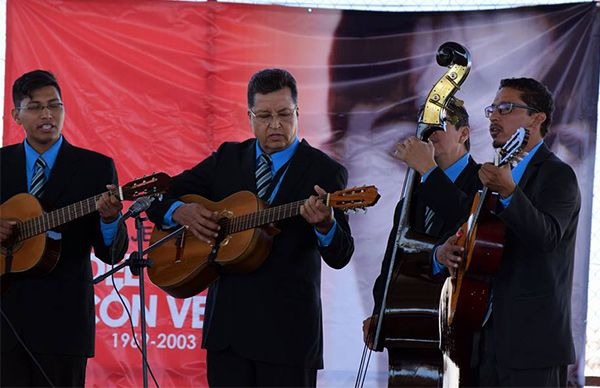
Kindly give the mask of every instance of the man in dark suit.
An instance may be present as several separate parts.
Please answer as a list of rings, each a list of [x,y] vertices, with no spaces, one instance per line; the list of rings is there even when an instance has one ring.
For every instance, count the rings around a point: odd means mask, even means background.
[[[449,120],[446,124],[446,131],[434,131],[426,142],[420,141],[413,136],[396,146],[394,156],[419,173],[422,178],[415,191],[411,214],[414,218],[411,222],[415,230],[436,237],[440,237],[453,230],[468,215],[475,192],[482,187],[477,174],[479,166],[469,154],[470,142],[469,116],[465,108],[450,101],[449,110],[456,120],[454,125]],[[388,272],[397,232],[399,219],[403,202],[401,200],[396,207],[393,227],[390,233],[385,254],[382,262],[381,271],[373,287],[374,308],[373,315],[363,321],[363,334],[365,342],[370,348],[377,350],[381,347],[372,344],[377,315],[381,308],[386,278]],[[437,274],[441,270],[435,264],[429,275]]]
[[[121,235],[126,232],[117,220],[122,204],[112,196],[103,194],[96,204],[98,211],[73,221],[54,231],[48,232],[47,238],[61,241],[61,252],[57,265],[49,274],[42,277],[11,276],[2,278],[2,282],[10,281],[7,291],[3,293],[0,300],[2,316],[0,320],[1,350],[0,380],[2,386],[84,386],[87,358],[94,356],[95,316],[90,254],[93,246],[96,256],[109,263],[109,248],[119,233],[118,255],[123,253],[128,240]],[[73,146],[61,134],[65,117],[60,87],[53,74],[42,70],[36,70],[25,74],[15,81],[13,88],[14,107],[12,115],[16,123],[24,128],[26,135],[25,142],[0,148],[1,178],[1,203],[19,193],[30,193],[37,196],[45,210],[54,210],[102,193],[118,182],[113,160],[101,154]],[[0,219],[0,243],[7,244],[14,232],[15,220]]]
[[[343,268],[349,261],[354,248],[347,219],[343,213],[326,206],[314,195],[344,189],[347,179],[347,169],[297,137],[298,113],[296,82],[291,74],[282,69],[266,69],[254,74],[248,84],[248,116],[256,138],[239,143],[228,142],[221,145],[218,150],[202,162],[172,179],[170,193],[148,213],[152,221],[161,226],[185,225],[200,240],[211,243],[218,233],[217,216],[198,203],[180,203],[175,198],[185,194],[198,194],[216,202],[242,190],[255,192],[273,206],[306,199],[301,209],[301,217],[291,218],[276,225],[282,231],[274,237],[271,252],[260,268],[250,274],[223,274],[209,288],[203,332],[203,346],[207,351],[208,382],[212,386],[316,386],[316,370],[323,367],[323,340],[320,292],[321,258],[332,268]]]
[[[502,263],[492,283],[492,298],[482,330],[479,352],[479,385],[484,386],[565,386],[567,381],[567,365],[576,361],[571,332],[570,304],[576,232],[580,205],[580,194],[576,177],[572,169],[547,148],[543,140],[550,127],[554,105],[550,91],[538,81],[528,78],[503,79],[493,102],[484,110],[490,121],[490,131],[495,149],[501,147],[520,126],[529,130],[528,155],[511,170],[509,166],[497,167],[491,164],[483,164],[479,173],[482,183],[499,194],[503,209],[497,213],[507,229]],[[456,236],[452,236],[436,250],[436,256],[453,267],[458,265],[462,248],[456,245]]]

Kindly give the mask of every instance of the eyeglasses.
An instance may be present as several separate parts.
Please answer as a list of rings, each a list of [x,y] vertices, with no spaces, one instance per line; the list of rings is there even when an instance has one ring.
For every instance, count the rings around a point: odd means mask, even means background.
[[[508,114],[512,112],[513,108],[521,108],[533,111],[539,113],[539,110],[525,105],[516,104],[516,103],[503,102],[497,105],[492,104],[484,108],[484,113],[486,118],[489,118],[496,109],[500,115],[504,115]]]
[[[30,113],[40,113],[47,108],[50,112],[55,113],[62,111],[64,106],[62,102],[52,102],[47,105],[43,105],[38,103],[29,104],[23,107],[19,107],[16,109],[24,110]]]
[[[254,119],[263,124],[267,124],[273,122],[277,118],[279,118],[280,122],[288,123],[292,121],[295,113],[297,112],[297,106],[290,110],[284,110],[277,113],[272,114],[269,112],[263,111],[256,113],[249,108],[249,112]]]

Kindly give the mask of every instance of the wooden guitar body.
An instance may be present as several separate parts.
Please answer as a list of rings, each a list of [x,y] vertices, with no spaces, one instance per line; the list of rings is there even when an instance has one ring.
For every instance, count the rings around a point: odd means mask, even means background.
[[[167,241],[162,245],[152,250],[149,256],[152,262],[148,272],[151,281],[170,295],[179,298],[190,297],[202,291],[218,278],[220,273],[247,273],[255,270],[263,263],[270,251],[273,237],[279,231],[271,225],[277,221],[299,215],[303,200],[273,207],[269,207],[253,193],[246,191],[240,191],[218,202],[214,202],[197,195],[187,195],[180,198],[184,203],[195,202],[204,205],[207,209],[218,212],[219,216],[218,220],[223,238],[215,255],[213,251],[213,246],[199,240],[186,230],[176,238]],[[355,209],[374,205],[380,197],[375,186],[363,186],[318,196],[328,206],[340,209]],[[151,244],[169,235],[171,231],[163,231],[155,228],[151,236]]]
[[[21,276],[35,275],[39,276],[49,273],[57,264],[60,254],[60,240],[47,239],[46,232],[57,228],[71,221],[96,211],[96,203],[103,194],[99,194],[95,196],[49,212],[44,212],[37,198],[27,193],[21,193],[15,195],[0,205],[0,218],[17,221],[10,238],[2,243],[0,254],[0,276],[2,280],[2,291],[8,286],[7,278],[14,280]],[[120,200],[132,200],[144,196],[150,196],[165,191],[171,178],[163,173],[155,173],[132,181],[123,186],[108,192]]]
[[[495,214],[499,207],[497,195],[493,194],[486,197],[477,224],[473,226],[473,230],[469,233],[468,221],[461,228],[461,236],[456,244],[465,247],[466,256],[458,270],[457,275],[453,282],[453,291],[448,319],[450,324],[457,323],[473,330],[480,328],[486,311],[489,297],[490,281],[498,270],[501,263],[506,230],[504,224]],[[473,205],[479,203],[481,193],[476,193]]]
[[[49,273],[55,266],[58,261],[60,250],[60,241],[48,239],[45,234],[39,234],[24,241],[18,241],[13,244],[17,236],[2,245],[0,256],[0,276],[4,277],[9,274],[28,274],[40,276]],[[4,219],[13,220],[21,223],[25,220],[40,216],[43,212],[42,208],[38,200],[32,195],[25,193],[21,193],[12,197],[0,206],[0,217]],[[8,246],[12,244],[12,258],[8,257]]]
[[[219,272],[228,273],[247,273],[253,271],[261,265],[269,254],[275,229],[268,226],[263,226],[227,235],[221,243],[213,265],[207,261],[213,246],[199,240],[191,233],[185,232],[177,238],[168,241],[153,251],[149,256],[152,261],[152,265],[148,270],[149,277],[153,283],[172,296],[179,298],[186,298],[195,295],[205,289],[219,276]],[[185,203],[195,202],[204,205],[207,209],[219,212],[221,220],[228,219],[254,213],[265,208],[265,203],[256,197],[253,193],[246,191],[241,191],[230,196],[219,202],[214,202],[197,195],[186,195],[180,198]],[[150,244],[167,235],[170,231],[163,231],[155,228],[151,236]]]
[[[488,308],[491,286],[491,280],[499,268],[502,259],[506,230],[504,224],[495,214],[499,209],[498,195],[494,194],[485,197],[477,223],[469,226],[469,220],[461,227],[457,244],[464,247],[466,252],[456,274],[456,278],[448,278],[441,299],[447,298],[441,305],[440,324],[443,350],[460,369],[460,386],[475,384],[475,377],[471,374],[470,363],[472,356],[472,337],[474,333],[480,330]],[[471,214],[475,212],[481,193],[476,193]]]
[[[504,223],[496,215],[502,209],[497,193],[489,193],[489,189],[484,186],[483,190],[476,194],[467,222],[463,224],[457,233],[458,237],[456,245],[463,247],[462,259],[453,278],[448,278],[443,288],[440,300],[440,331],[442,339],[441,348],[445,354],[460,370],[459,384],[463,386],[475,385],[476,381],[474,371],[470,368],[473,348],[473,334],[481,329],[489,305],[492,279],[499,269],[502,260],[506,230]],[[528,130],[522,127],[517,129],[509,139],[496,154],[495,165],[514,164],[521,160],[525,154],[524,150],[529,138]]]

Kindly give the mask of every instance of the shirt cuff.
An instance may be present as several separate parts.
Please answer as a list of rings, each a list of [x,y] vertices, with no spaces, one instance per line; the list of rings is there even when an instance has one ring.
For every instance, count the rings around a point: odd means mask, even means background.
[[[314,229],[318,239],[318,245],[321,247],[326,247],[330,245],[333,239],[336,230],[337,224],[335,218],[332,226],[326,235],[319,232],[316,228],[316,226]]]
[[[504,206],[502,207],[507,208],[512,200],[513,194],[512,194],[505,198],[499,197],[500,203]]]
[[[173,221],[172,216],[176,209],[184,204],[184,202],[180,201],[175,201],[171,206],[165,214],[163,218],[163,226],[162,224],[163,229],[168,229],[176,227],[178,225],[177,223]]]
[[[440,273],[445,270],[446,267],[442,264],[438,262],[436,252],[437,254],[437,247],[436,247],[433,252],[432,257],[432,275],[436,275]]]
[[[100,227],[104,242],[106,246],[110,246],[112,243],[117,232],[119,220],[122,218],[120,213],[115,220],[110,223],[106,223],[100,219]]]

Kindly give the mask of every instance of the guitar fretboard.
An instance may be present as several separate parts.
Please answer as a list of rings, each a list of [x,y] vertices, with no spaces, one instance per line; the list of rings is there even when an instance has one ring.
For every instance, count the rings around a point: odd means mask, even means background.
[[[231,234],[254,228],[274,222],[295,216],[300,214],[300,207],[304,204],[305,200],[298,201],[270,208],[265,209],[252,213],[231,218],[225,221],[222,226],[226,228],[226,234]]]
[[[100,194],[95,196],[67,206],[25,221],[18,226],[18,237],[17,241],[22,241],[55,228],[71,221],[75,219],[86,215],[96,211],[96,203],[103,194]]]

